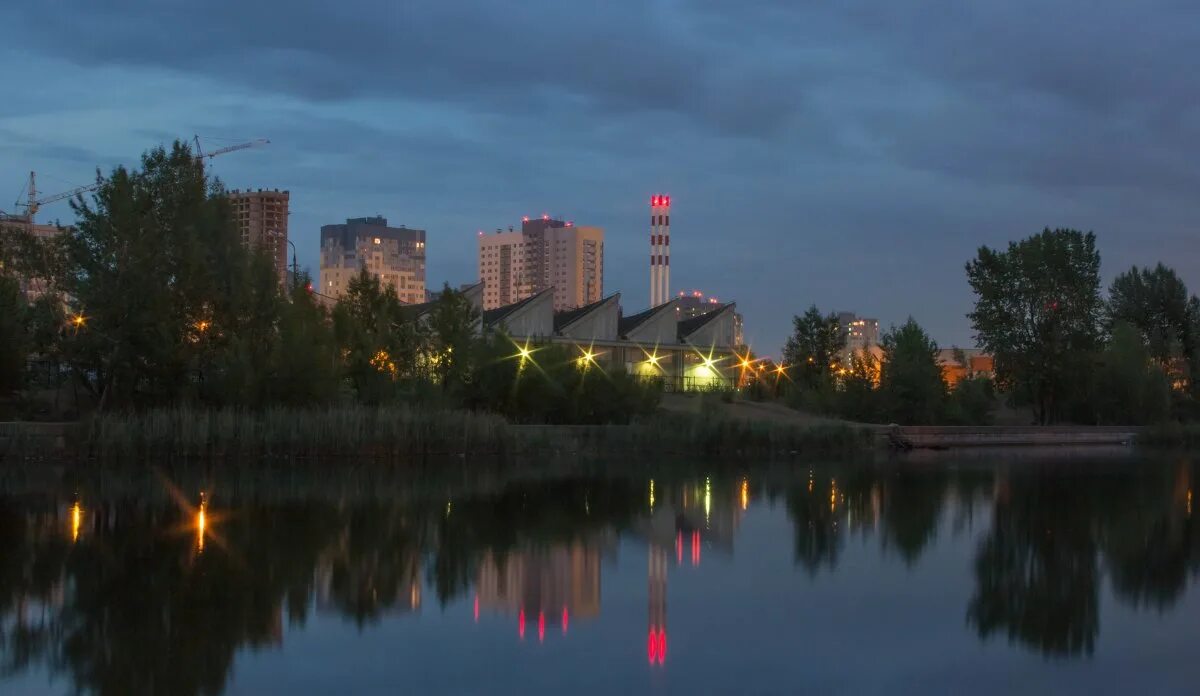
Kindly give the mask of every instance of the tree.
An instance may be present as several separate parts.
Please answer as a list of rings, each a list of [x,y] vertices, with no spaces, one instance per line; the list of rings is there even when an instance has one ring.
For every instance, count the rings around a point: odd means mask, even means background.
[[[1200,349],[1200,300],[1193,296],[1189,298],[1187,287],[1173,270],[1160,263],[1154,268],[1132,268],[1116,277],[1110,287],[1105,319],[1109,330],[1123,322],[1136,329],[1153,359],[1166,369],[1175,369],[1177,359],[1182,358],[1186,361],[1189,375],[1196,372]]]
[[[814,304],[802,315],[793,317],[793,333],[788,339],[783,350],[783,360],[792,379],[802,388],[810,390],[827,390],[832,386],[834,374],[842,359],[842,352],[845,346],[845,337],[835,314],[823,315]]]
[[[462,292],[455,291],[446,284],[428,315],[428,325],[431,341],[430,352],[433,357],[432,366],[435,379],[447,393],[460,393],[469,378],[471,366],[470,362],[479,329],[480,313]]]
[[[62,352],[80,383],[99,399],[98,407],[177,402],[196,392],[205,366],[210,365],[237,335],[247,304],[238,299],[244,290],[251,256],[242,245],[221,183],[208,181],[202,165],[186,145],[177,141],[170,150],[159,147],[143,155],[141,171],[117,167],[106,180],[97,175],[99,185],[90,204],[80,199],[72,203],[78,223],[60,234],[61,250],[56,285],[70,300],[72,320],[63,338]]]
[[[0,397],[8,395],[21,387],[29,345],[28,337],[24,320],[25,304],[16,279],[0,275]]]
[[[1103,424],[1133,425],[1152,424],[1164,420],[1169,414],[1171,403],[1170,387],[1161,367],[1153,362],[1138,330],[1124,321],[1113,326],[1112,339],[1101,354],[1094,372],[1096,381],[1094,404],[1097,420]]]
[[[997,383],[1019,399],[1031,404],[1038,423],[1049,423],[1059,417],[1064,403],[1085,378],[1087,359],[1099,345],[1099,325],[1103,305],[1099,293],[1100,256],[1095,246],[1095,234],[1066,229],[1047,230],[1021,241],[1010,243],[1006,252],[981,247],[975,260],[966,263],[967,278],[977,298],[974,310],[969,314],[979,345],[994,354]]]
[[[299,406],[326,403],[336,398],[339,387],[339,363],[336,343],[327,312],[316,300],[305,277],[293,284],[289,300],[283,306],[279,324],[278,348],[274,361],[274,383],[270,391],[273,400],[285,404]]]
[[[945,407],[946,388],[937,359],[938,346],[911,317],[902,326],[892,328],[880,339],[884,355],[880,371],[880,394],[891,420],[905,424],[931,424],[940,421]]]
[[[417,376],[425,339],[423,327],[410,312],[405,312],[393,286],[385,286],[364,268],[349,282],[346,294],[341,298],[333,312],[335,334],[344,362],[346,373],[360,400],[369,404],[377,404],[396,397],[397,381]]]
[[[841,375],[836,399],[838,415],[847,419],[860,422],[876,422],[883,417],[878,388],[881,366],[879,359],[869,351],[863,350],[851,354]]]

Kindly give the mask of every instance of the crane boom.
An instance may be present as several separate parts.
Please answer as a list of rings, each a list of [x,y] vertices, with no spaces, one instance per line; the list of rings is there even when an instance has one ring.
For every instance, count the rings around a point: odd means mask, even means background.
[[[24,205],[26,210],[24,220],[32,224],[34,216],[42,206],[96,190],[102,182],[77,187],[68,191],[38,198],[36,186],[36,177],[34,172],[30,172],[28,191],[28,200]],[[206,153],[200,147],[199,137],[195,135],[194,140],[196,153],[195,160],[201,161],[232,152],[268,144],[271,142],[266,139],[258,139],[232,145]],[[16,218],[10,214],[8,218]]]
[[[258,139],[221,148],[211,152],[205,153],[199,149],[198,138],[197,140],[197,152],[196,159],[200,160],[212,158],[223,154],[259,146],[268,144],[271,142],[266,139]]]

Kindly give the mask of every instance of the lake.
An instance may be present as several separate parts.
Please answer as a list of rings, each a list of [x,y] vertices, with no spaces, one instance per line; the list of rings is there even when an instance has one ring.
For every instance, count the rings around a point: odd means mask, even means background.
[[[402,468],[365,465],[123,468],[6,466],[0,474],[0,692],[9,693],[501,693],[946,693],[1195,693],[1198,683],[1200,532],[1191,510],[1196,463],[1187,456],[1143,458],[1106,450],[1090,453],[949,453],[861,463],[731,464],[532,462],[517,465],[444,463]]]

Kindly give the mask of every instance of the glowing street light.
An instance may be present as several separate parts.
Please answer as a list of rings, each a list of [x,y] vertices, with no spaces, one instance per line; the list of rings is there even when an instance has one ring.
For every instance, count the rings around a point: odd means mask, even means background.
[[[71,510],[71,534],[72,542],[77,542],[81,528],[83,511],[78,501],[73,503]]]

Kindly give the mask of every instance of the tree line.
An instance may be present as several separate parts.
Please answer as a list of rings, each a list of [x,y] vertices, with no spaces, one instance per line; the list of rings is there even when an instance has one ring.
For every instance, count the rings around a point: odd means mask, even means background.
[[[36,239],[12,225],[0,237],[0,393],[28,415],[50,408],[32,395],[65,384],[83,410],[124,410],[183,404],[216,407],[308,406],[347,402],[374,405],[402,403],[493,410],[520,422],[614,422],[655,410],[659,386],[590,364],[580,365],[564,350],[550,349],[529,353],[501,334],[481,335],[479,313],[463,293],[446,287],[435,302],[419,308],[400,302],[394,289],[363,269],[337,303],[323,302],[302,273],[284,285],[267,254],[242,243],[223,184],[207,176],[202,164],[184,142],[146,152],[138,169],[115,168],[90,199],[71,202],[77,221],[52,239]],[[36,278],[47,292],[26,305],[16,278]]]
[[[846,339],[834,314],[822,314],[815,306],[793,320],[793,332],[783,352],[791,380],[785,392],[795,406],[867,422],[895,422],[903,424],[987,424],[999,404],[1028,411],[1031,422],[1136,425],[1189,419],[1198,412],[1194,374],[1200,366],[1200,301],[1174,271],[1160,263],[1153,268],[1134,267],[1118,275],[1103,295],[1095,234],[1068,229],[1048,229],[998,250],[983,246],[966,266],[967,279],[975,297],[974,310],[968,314],[978,346],[994,358],[994,375],[970,377],[948,386],[938,360],[938,344],[911,318],[883,335],[879,354],[846,352]]]

